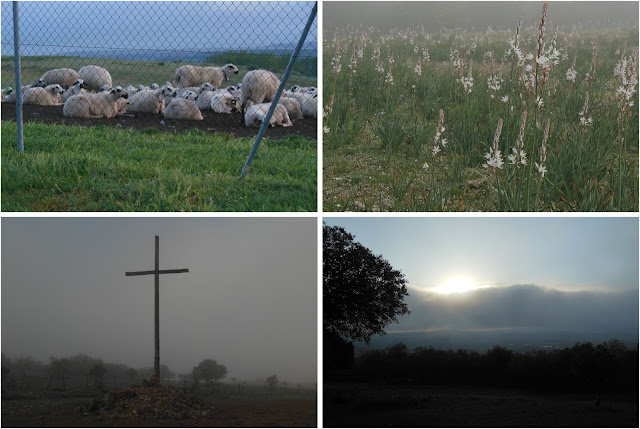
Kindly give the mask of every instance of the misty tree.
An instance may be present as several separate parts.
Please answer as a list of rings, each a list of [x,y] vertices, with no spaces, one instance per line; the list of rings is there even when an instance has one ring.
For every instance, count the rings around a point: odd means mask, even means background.
[[[106,369],[102,363],[96,363],[89,371],[89,376],[90,376],[94,379],[94,384],[97,388],[101,388],[103,383],[104,376],[106,372]]]
[[[227,373],[227,369],[224,365],[218,364],[215,360],[207,359],[201,362],[195,367],[193,369],[191,375],[196,385],[202,380],[209,384],[210,390],[213,393],[214,386],[217,381],[224,378]]]
[[[129,368],[126,372],[128,377],[130,380],[132,382],[136,380],[138,376],[138,374],[137,370],[133,368]]]
[[[273,391],[277,385],[278,383],[278,379],[277,375],[272,375],[266,379],[267,388],[269,391]]]
[[[62,384],[62,391],[66,390],[65,379],[65,375],[68,369],[69,358],[57,358],[52,355],[49,359],[50,362],[49,367],[49,375],[50,373],[49,382],[49,388],[54,377],[60,377]]]
[[[368,343],[372,335],[385,333],[384,329],[389,323],[397,322],[397,316],[410,313],[403,297],[408,295],[406,284],[407,280],[401,272],[394,269],[381,255],[376,255],[360,243],[354,240],[354,236],[341,227],[323,225],[323,294],[325,361],[330,367],[349,367],[353,362],[353,348],[352,341],[364,341]]]

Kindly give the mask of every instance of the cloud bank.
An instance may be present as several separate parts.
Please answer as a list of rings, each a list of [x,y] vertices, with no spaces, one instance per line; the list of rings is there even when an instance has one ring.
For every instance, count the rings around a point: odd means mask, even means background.
[[[531,284],[519,284],[505,287],[494,287],[457,294],[443,295],[410,287],[410,296],[406,299],[412,314],[399,319],[399,324],[387,326],[387,330],[472,329],[517,329],[607,332],[638,332],[638,289],[622,292],[567,292]]]

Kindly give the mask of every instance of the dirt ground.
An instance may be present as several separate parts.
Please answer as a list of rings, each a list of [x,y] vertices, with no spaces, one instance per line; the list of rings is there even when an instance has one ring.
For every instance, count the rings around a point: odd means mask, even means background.
[[[201,111],[204,117],[203,121],[173,120],[164,119],[161,114],[143,113],[130,114],[109,119],[89,119],[64,117],[62,113],[63,106],[51,106],[23,105],[23,122],[34,121],[49,124],[63,124],[87,126],[89,127],[103,125],[142,130],[150,127],[169,132],[181,132],[194,129],[215,133],[230,133],[238,137],[255,137],[260,129],[247,127],[241,123],[241,114],[221,114],[208,110]],[[264,136],[273,139],[279,139],[290,134],[296,134],[309,139],[317,139],[317,118],[306,117],[303,119],[295,120],[292,127],[282,127],[268,128]],[[14,103],[1,102],[1,121],[16,121],[16,107]]]
[[[546,395],[506,389],[430,386],[398,386],[383,384],[351,383],[330,383],[324,382],[323,427],[638,427],[638,396],[625,397],[620,395],[613,396],[601,392],[599,408],[594,405],[595,395]]]
[[[72,398],[38,399],[2,400],[2,427],[313,427],[317,427],[316,408],[316,401],[309,399],[289,399],[267,400],[254,399],[243,402],[239,400],[229,401],[221,401],[216,407],[217,411],[213,417],[180,420],[168,419],[164,420],[126,419],[102,419],[93,415],[73,412],[78,407],[87,405],[93,398],[77,397]]]

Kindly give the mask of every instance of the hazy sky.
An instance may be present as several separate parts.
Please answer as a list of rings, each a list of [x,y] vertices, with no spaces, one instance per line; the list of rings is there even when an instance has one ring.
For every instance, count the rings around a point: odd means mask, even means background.
[[[334,1],[325,1],[323,5],[324,15],[324,29],[331,29],[362,25],[373,26],[383,29],[423,26],[429,31],[438,32],[443,26],[451,28],[456,27],[483,31],[489,26],[495,29],[501,27],[515,30],[520,15],[524,17],[523,26],[538,25],[544,1],[529,2],[521,1],[495,2],[468,1],[462,2],[432,2],[428,1],[410,2],[366,1],[362,2]],[[548,20],[550,24],[548,28],[557,23],[564,30],[570,31],[573,25],[580,23],[586,26],[608,24],[616,25],[622,22],[638,22],[638,1],[618,2],[609,1],[587,2],[579,2],[551,1],[549,5]]]
[[[117,1],[95,2],[57,1],[37,2],[32,1],[19,3],[22,55],[61,54],[80,51],[89,52],[96,49],[139,49],[208,52],[226,49],[252,49],[276,44],[288,47],[297,43],[313,7],[314,2],[259,2],[240,1],[230,2],[192,1],[170,2],[125,2]],[[2,0],[2,55],[13,55],[13,27],[12,2]],[[317,18],[306,43],[316,42],[317,38]]]
[[[160,360],[176,373],[188,372],[203,359],[215,359],[228,367],[228,377],[251,380],[276,374],[280,380],[292,382],[315,382],[317,353],[317,222],[315,218],[142,218],[2,218],[2,351],[10,356],[29,355],[46,362],[49,356],[68,356],[81,353],[137,368],[154,366],[154,276],[125,277],[125,272],[154,269],[154,235],[160,236],[160,269],[189,268],[189,273],[160,275]]]
[[[324,218],[327,225],[338,225],[355,235],[355,239],[390,262],[392,266],[406,274],[410,295],[406,300],[413,314],[401,318],[399,324],[390,325],[387,330],[415,330],[448,328],[469,329],[523,328],[579,330],[638,331],[638,294],[639,280],[638,249],[638,218]],[[463,293],[438,293],[464,289],[470,290]]]

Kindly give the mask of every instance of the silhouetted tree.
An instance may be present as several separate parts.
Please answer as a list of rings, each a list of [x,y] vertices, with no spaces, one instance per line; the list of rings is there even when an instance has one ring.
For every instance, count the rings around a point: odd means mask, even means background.
[[[193,368],[191,375],[196,385],[201,379],[208,383],[212,392],[213,392],[214,384],[219,380],[224,378],[227,374],[227,370],[225,366],[216,362],[215,360],[207,359],[200,362],[197,366]]]
[[[410,313],[407,306],[403,301],[408,294],[404,275],[390,265],[388,261],[354,240],[354,236],[341,227],[323,225],[323,297],[325,338],[330,342],[324,344],[338,354],[334,356],[325,354],[327,366],[339,366],[349,360],[343,354],[346,348],[337,337],[345,341],[364,341],[368,343],[372,335],[384,333],[384,327],[397,320],[397,316]]]
[[[273,391],[276,386],[277,386],[278,382],[278,380],[277,375],[272,375],[266,379],[267,387],[269,391]]]

